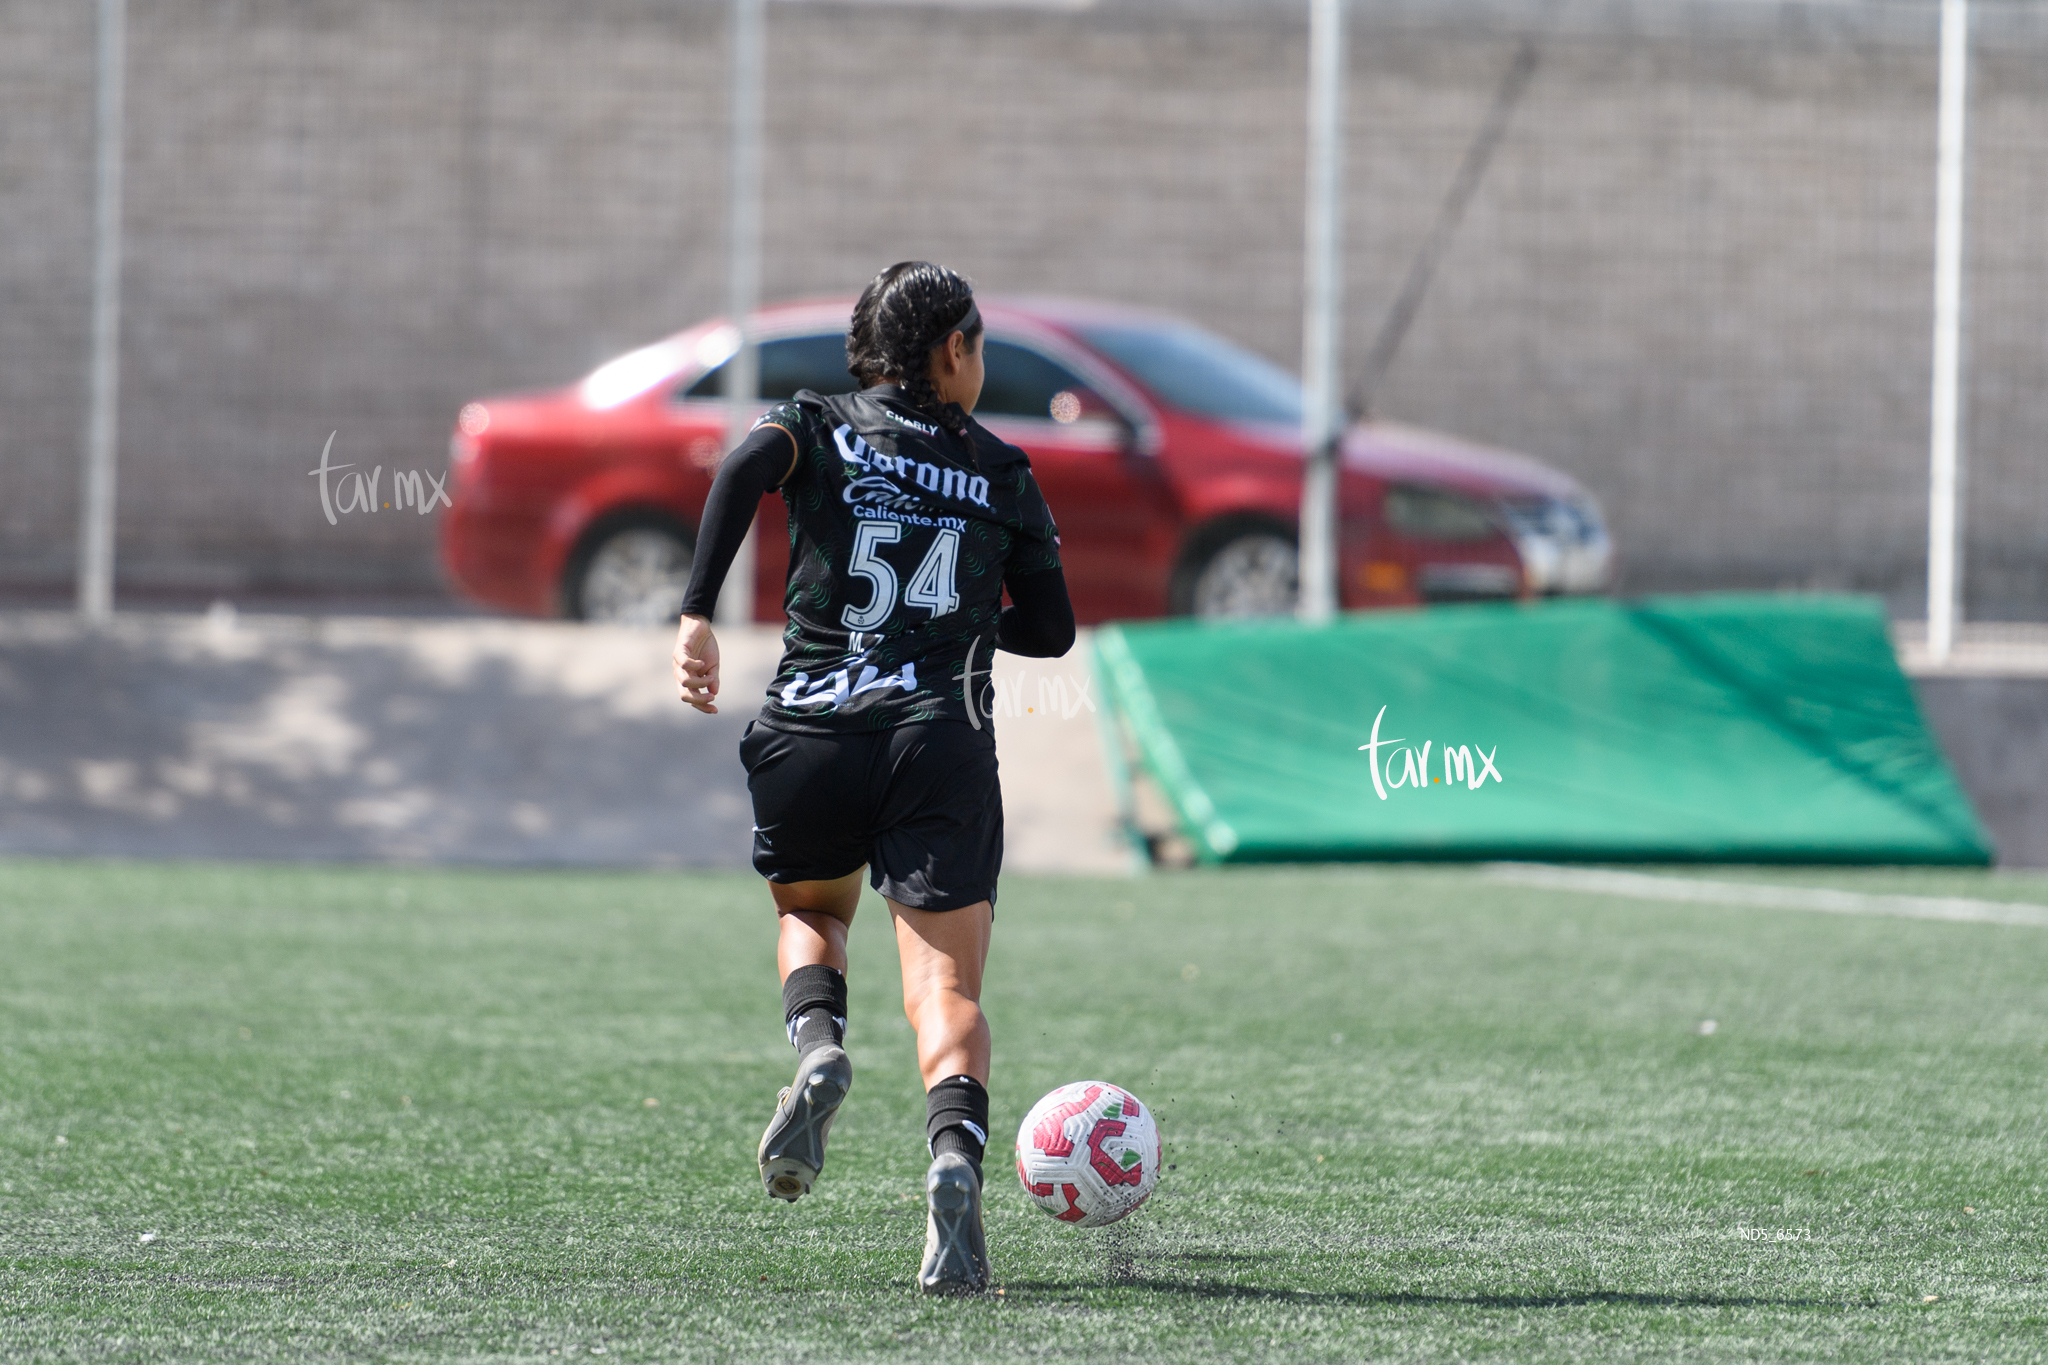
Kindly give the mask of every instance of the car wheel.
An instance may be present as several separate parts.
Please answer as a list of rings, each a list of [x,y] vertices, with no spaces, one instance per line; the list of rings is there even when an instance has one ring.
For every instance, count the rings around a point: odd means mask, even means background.
[[[1177,586],[1178,610],[1201,619],[1229,619],[1293,614],[1297,610],[1299,591],[1299,558],[1294,539],[1273,528],[1238,527],[1213,537],[1210,544],[1192,557]]]
[[[674,524],[649,520],[614,526],[591,535],[572,561],[565,585],[564,603],[571,618],[594,622],[629,625],[672,624],[678,618],[692,567],[694,549],[686,532]]]

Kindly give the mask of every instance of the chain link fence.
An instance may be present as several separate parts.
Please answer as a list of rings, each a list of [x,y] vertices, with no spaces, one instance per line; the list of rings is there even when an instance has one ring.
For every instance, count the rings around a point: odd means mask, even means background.
[[[1937,4],[1770,0],[1356,0],[1350,34],[1346,358],[1362,363],[1524,45],[1534,59],[1407,339],[1374,392],[1377,413],[1532,453],[1573,472],[1606,503],[1629,590],[1780,586],[1869,589],[1913,617],[1924,606]],[[551,384],[717,311],[723,292],[727,11],[689,0],[130,0],[118,548],[122,590],[431,589],[434,518],[371,515],[329,526],[307,473],[334,432],[333,460],[439,472],[454,412],[476,395]],[[768,299],[851,292],[888,261],[926,255],[967,271],[984,291],[1106,297],[1179,311],[1290,366],[1300,360],[1306,16],[1300,4],[1106,0],[1086,8],[790,2],[769,7],[764,282]],[[0,582],[60,587],[74,571],[92,251],[94,36],[91,6],[0,3]],[[2048,37],[2048,4],[1977,0],[1971,106],[1964,592],[1970,617],[2048,620]]]

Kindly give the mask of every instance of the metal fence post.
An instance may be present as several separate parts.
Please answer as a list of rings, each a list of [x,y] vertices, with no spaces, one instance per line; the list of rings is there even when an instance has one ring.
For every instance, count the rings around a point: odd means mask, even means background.
[[[758,407],[758,344],[751,325],[760,289],[762,90],[765,39],[764,0],[733,0],[732,11],[727,316],[739,332],[739,346],[725,366],[725,397],[728,405],[725,444],[728,453],[744,439]],[[715,611],[721,624],[752,621],[755,580],[755,534],[750,530],[728,573]]]
[[[1967,0],[1943,0],[1941,16],[1932,395],[1931,402],[1927,644],[1933,659],[1946,659],[1952,650],[1961,614],[1961,576],[1959,487],[1962,461],[1963,274],[1969,11]]]
[[[1337,459],[1344,423],[1339,394],[1344,83],[1346,63],[1345,0],[1311,0],[1303,367],[1304,375],[1303,445],[1305,459],[1299,531],[1299,618],[1308,623],[1328,622],[1337,609]]]
[[[126,0],[99,0],[97,46],[95,232],[90,334],[88,408],[83,445],[76,609],[89,621],[111,617],[113,602],[116,461],[118,433],[124,110]]]

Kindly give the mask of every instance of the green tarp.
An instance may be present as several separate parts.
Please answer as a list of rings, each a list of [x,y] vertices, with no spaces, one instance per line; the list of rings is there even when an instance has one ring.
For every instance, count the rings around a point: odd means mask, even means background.
[[[1203,861],[1456,858],[1988,863],[1992,846],[1924,724],[1875,601],[1841,596],[1718,595],[1469,606],[1349,616],[1321,629],[1284,621],[1213,624],[1166,622],[1102,627],[1094,645],[1110,720],[1161,787]]]

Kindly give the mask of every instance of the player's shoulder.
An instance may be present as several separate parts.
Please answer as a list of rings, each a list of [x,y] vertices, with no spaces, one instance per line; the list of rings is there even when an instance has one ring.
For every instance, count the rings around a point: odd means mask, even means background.
[[[765,411],[755,425],[774,424],[796,431],[824,422],[830,414],[830,397],[810,390],[799,390],[789,398],[777,403]]]
[[[751,429],[758,429],[765,426],[777,426],[790,433],[793,438],[800,436],[815,421],[815,417],[794,399],[780,402],[764,411],[755,421]]]
[[[968,421],[977,461],[985,470],[1016,465],[1028,471],[1030,467],[1029,455],[1022,448],[1003,440],[970,415]]]

